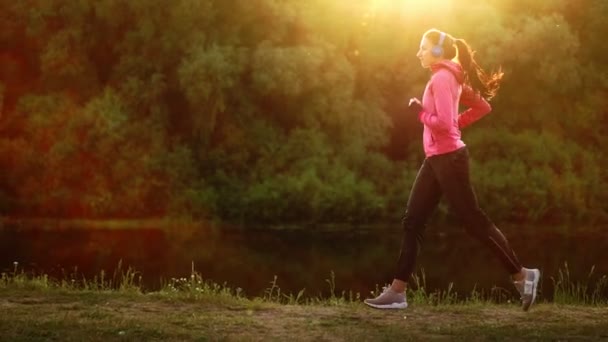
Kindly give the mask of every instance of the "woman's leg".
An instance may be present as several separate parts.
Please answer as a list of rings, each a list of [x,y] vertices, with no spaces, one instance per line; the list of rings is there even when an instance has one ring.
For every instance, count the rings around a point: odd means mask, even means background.
[[[424,229],[429,216],[437,205],[441,196],[440,188],[435,176],[427,160],[425,160],[422,165],[419,171],[409,196],[408,202],[405,214],[402,221],[404,230],[402,244],[395,277],[390,287],[385,289],[380,295],[372,299],[366,299],[364,303],[374,308],[384,309],[407,308],[407,302],[404,293],[407,281],[408,281],[414,268],[417,255],[422,241]]]
[[[410,192],[405,213],[402,219],[402,224],[404,231],[395,279],[392,286],[394,290],[402,292],[413,272],[422,241],[427,221],[437,206],[441,197],[441,191],[440,186],[429,162],[425,159],[418,173]]]
[[[486,215],[479,206],[477,199],[470,181],[469,166],[469,155],[466,147],[457,151],[444,155],[432,157],[430,163],[436,175],[441,188],[450,206],[458,217],[462,220],[468,232],[479,240],[491,250],[501,262],[504,268],[513,276],[518,276],[522,271],[522,266],[506,238],[502,233]]]
[[[430,163],[434,170],[441,188],[449,203],[456,213],[464,222],[469,232],[487,246],[497,257],[501,262],[504,268],[511,274],[515,286],[521,296],[523,310],[527,311],[536,300],[537,288],[540,278],[540,270],[523,268],[506,238],[479,207],[469,176],[469,160],[467,148],[464,148],[455,152],[432,159]]]

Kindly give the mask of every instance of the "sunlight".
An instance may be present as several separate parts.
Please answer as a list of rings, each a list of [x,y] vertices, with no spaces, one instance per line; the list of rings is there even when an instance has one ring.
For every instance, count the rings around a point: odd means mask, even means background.
[[[413,13],[421,13],[425,11],[439,11],[451,8],[453,0],[370,0],[370,11],[375,14],[390,12],[401,12],[402,14]]]

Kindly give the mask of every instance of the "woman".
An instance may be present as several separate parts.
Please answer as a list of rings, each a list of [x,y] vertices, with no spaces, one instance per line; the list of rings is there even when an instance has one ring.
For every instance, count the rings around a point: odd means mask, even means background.
[[[490,99],[495,95],[503,73],[486,74],[476,63],[472,51],[465,41],[432,28],[423,35],[417,56],[423,67],[432,70],[432,76],[426,86],[421,103],[417,98],[410,99],[409,105],[417,114],[424,127],[423,138],[425,158],[413,185],[402,222],[404,231],[397,271],[391,286],[376,298],[364,300],[367,305],[377,308],[407,308],[405,290],[413,272],[427,220],[444,194],[452,210],[464,224],[467,231],[489,248],[509,273],[522,298],[523,309],[527,310],[535,300],[540,270],[523,268],[506,238],[480,208],[470,181],[468,150],[461,138],[460,129],[469,125],[490,112],[491,108],[486,99]],[[469,108],[458,114],[459,103]]]

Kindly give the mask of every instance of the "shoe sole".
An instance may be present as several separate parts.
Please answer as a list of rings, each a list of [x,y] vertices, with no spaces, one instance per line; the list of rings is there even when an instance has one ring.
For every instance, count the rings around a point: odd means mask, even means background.
[[[366,302],[363,302],[367,305],[374,308],[381,309],[403,309],[407,308],[408,305],[407,302],[400,303],[382,304],[374,304]]]
[[[523,306],[523,311],[527,311],[529,308],[535,301],[537,293],[537,286],[540,279],[540,271],[537,269],[532,270],[535,275],[535,278],[533,283],[532,294],[532,298],[530,302]]]

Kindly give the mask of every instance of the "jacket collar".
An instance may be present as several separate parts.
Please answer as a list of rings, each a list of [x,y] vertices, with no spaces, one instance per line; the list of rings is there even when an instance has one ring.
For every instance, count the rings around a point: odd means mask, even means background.
[[[438,62],[431,65],[430,67],[433,74],[437,72],[442,69],[446,69],[452,73],[456,78],[457,81],[462,84],[464,81],[464,73],[461,65],[460,64],[450,60],[443,60]]]

